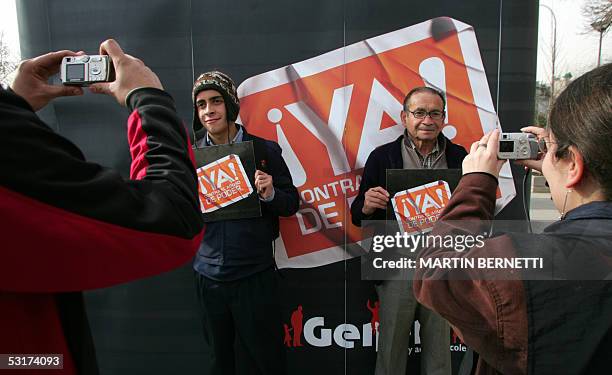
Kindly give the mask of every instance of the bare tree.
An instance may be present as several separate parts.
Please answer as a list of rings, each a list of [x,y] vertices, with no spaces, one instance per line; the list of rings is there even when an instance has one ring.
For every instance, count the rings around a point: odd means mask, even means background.
[[[585,0],[582,10],[583,15],[586,19],[588,24],[586,27],[589,31],[593,29],[593,24],[596,24],[604,26],[606,25],[609,27],[612,22],[612,0]]]
[[[13,54],[7,43],[5,42],[4,38],[4,34],[0,31],[0,84],[8,84],[10,75],[17,68],[19,61]]]
[[[597,66],[600,66],[601,60],[601,52],[603,35],[608,31],[612,22],[612,0],[586,0],[582,8],[583,15],[586,19],[588,24],[587,28],[589,31],[594,30],[599,33],[599,44],[598,61]]]

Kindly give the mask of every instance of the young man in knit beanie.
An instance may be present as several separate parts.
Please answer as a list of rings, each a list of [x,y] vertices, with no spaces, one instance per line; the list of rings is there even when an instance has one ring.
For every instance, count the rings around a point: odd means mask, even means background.
[[[236,122],[240,107],[235,85],[229,76],[217,71],[202,73],[194,82],[193,91],[195,148],[247,141],[253,141],[257,168],[254,178],[262,209],[262,217],[219,221],[208,223],[203,239],[194,263],[202,316],[206,359],[202,361],[205,374],[233,375],[243,373],[272,375],[286,373],[285,350],[283,346],[283,334],[277,289],[277,277],[273,255],[273,242],[278,236],[279,216],[291,216],[298,210],[299,197],[289,171],[281,155],[281,149],[278,144],[249,134],[245,128]],[[240,351],[241,363],[236,363],[236,350]]]

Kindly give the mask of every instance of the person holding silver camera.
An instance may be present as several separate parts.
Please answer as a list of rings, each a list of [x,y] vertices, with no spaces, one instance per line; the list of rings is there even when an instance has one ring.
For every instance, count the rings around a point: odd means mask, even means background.
[[[9,89],[0,88],[0,163],[3,169],[0,175],[0,213],[2,220],[0,236],[3,242],[0,261],[0,353],[52,353],[63,356],[62,374],[97,374],[98,370],[81,291],[109,286],[161,273],[178,267],[192,258],[201,240],[202,222],[197,196],[196,174],[190,155],[188,134],[177,114],[172,97],[164,91],[160,80],[142,61],[124,53],[113,39],[101,43],[100,54],[111,56],[116,72],[116,81],[92,84],[91,91],[109,95],[131,110],[127,129],[132,159],[130,180],[126,180],[116,171],[86,161],[82,153],[74,144],[51,129],[35,113],[57,97],[83,94],[82,87],[51,85],[47,80],[58,72],[63,57],[84,55],[67,50],[50,53],[22,62]]]
[[[547,227],[542,234],[518,233],[501,234],[484,240],[484,246],[461,252],[441,247],[426,248],[421,252],[420,259],[443,260],[447,258],[500,258],[539,257],[544,265],[538,269],[419,269],[415,275],[414,292],[418,300],[447,319],[461,338],[478,354],[478,360],[471,364],[464,361],[466,373],[476,370],[476,374],[593,374],[608,373],[612,365],[610,350],[612,343],[612,201],[612,150],[606,142],[612,138],[612,64],[607,64],[585,74],[574,81],[559,95],[551,109],[547,129],[528,127],[521,129],[538,136],[542,156],[537,160],[526,160],[519,163],[542,172],[550,187],[552,200],[561,214],[560,220]],[[467,232],[486,232],[493,217],[499,172],[504,160],[498,160],[499,131],[495,130],[473,144],[463,163],[463,177],[432,231],[434,235],[461,235]]]

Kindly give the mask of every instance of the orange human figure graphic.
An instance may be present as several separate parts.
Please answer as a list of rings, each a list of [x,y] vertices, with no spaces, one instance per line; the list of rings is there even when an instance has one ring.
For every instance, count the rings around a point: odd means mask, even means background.
[[[283,342],[287,347],[291,347],[292,345],[291,340],[292,342],[292,338],[290,332],[292,329],[293,328],[289,328],[287,324],[283,323],[284,329],[284,342]]]
[[[451,328],[452,336],[452,343],[454,344],[458,343],[457,342],[458,339],[461,343],[461,341],[456,332],[452,329]]]
[[[303,318],[302,305],[299,305],[297,309],[292,313],[291,318],[291,323],[293,331],[293,347],[302,347],[301,341],[301,337],[303,325]]]
[[[379,319],[379,301],[374,302],[374,307],[371,306],[371,302],[368,298],[367,305],[368,310],[372,313],[371,323],[371,326],[373,334],[378,331]]]

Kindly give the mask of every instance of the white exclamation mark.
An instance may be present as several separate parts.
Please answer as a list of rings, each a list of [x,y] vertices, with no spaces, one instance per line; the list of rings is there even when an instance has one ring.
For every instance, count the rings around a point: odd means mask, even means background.
[[[293,182],[296,187],[300,187],[306,183],[307,177],[306,173],[302,165],[284,133],[279,122],[282,120],[282,111],[276,108],[273,108],[268,111],[267,116],[268,120],[276,126],[278,143],[283,151],[283,158],[285,161],[292,176]]]
[[[442,92],[447,99],[446,90],[445,69],[444,62],[436,56],[423,60],[419,66],[419,72],[426,86],[436,89]],[[457,130],[455,126],[447,123],[449,117],[447,108],[445,108],[446,114],[445,121],[445,125],[442,130],[442,133],[450,140],[454,139],[457,134]]]
[[[238,179],[238,174],[237,176],[236,169],[234,163],[229,163],[228,166],[232,173],[234,178],[237,179]]]

